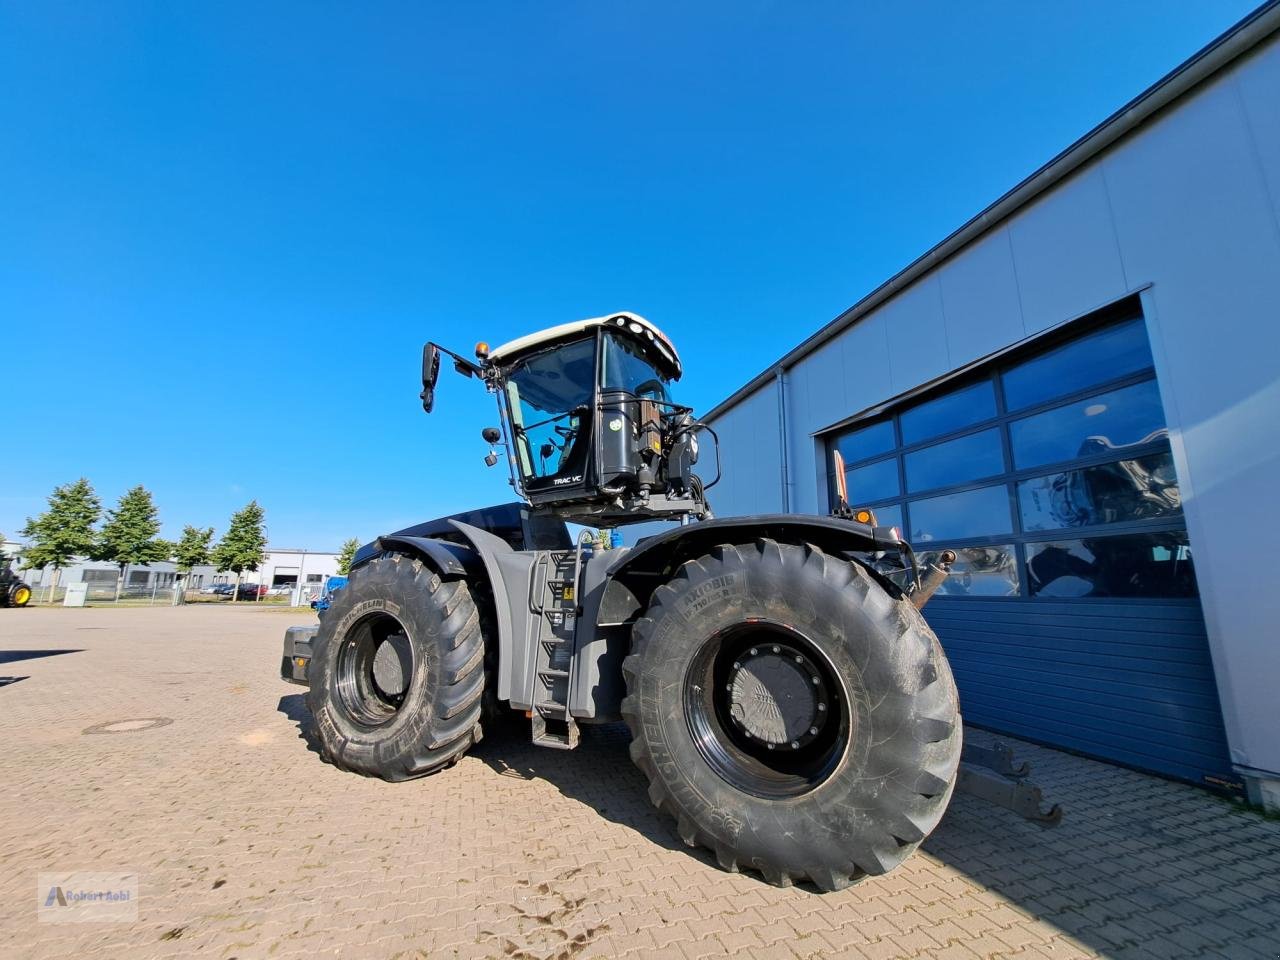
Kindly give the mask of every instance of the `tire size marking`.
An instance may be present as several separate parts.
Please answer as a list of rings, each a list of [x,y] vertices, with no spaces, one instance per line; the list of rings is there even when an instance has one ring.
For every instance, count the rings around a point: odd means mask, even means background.
[[[700,613],[717,601],[730,598],[738,591],[741,574],[733,573],[712,578],[680,597],[677,606],[683,616],[690,618]]]

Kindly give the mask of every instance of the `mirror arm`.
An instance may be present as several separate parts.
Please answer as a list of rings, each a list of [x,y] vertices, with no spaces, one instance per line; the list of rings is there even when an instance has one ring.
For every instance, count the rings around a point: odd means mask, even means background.
[[[440,352],[448,356],[454,360],[455,369],[466,376],[472,376],[481,377],[483,372],[480,366],[448,349],[437,344],[433,344]]]

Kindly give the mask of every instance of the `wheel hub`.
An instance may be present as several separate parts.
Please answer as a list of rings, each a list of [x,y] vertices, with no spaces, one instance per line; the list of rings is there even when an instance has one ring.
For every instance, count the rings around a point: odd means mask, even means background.
[[[407,637],[402,634],[393,634],[381,643],[376,650],[372,668],[374,682],[381,693],[390,697],[401,696],[408,686],[409,671],[413,668]]]
[[[818,736],[825,722],[830,698],[821,673],[810,659],[789,643],[759,644],[747,649],[733,663],[731,679],[727,685],[730,719],[740,732],[761,743],[768,749],[798,750]]]

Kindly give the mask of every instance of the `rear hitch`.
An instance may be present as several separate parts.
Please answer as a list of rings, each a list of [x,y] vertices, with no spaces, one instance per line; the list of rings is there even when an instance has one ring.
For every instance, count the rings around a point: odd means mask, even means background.
[[[956,790],[1010,810],[1023,818],[1045,827],[1057,826],[1064,816],[1060,803],[1044,809],[1043,793],[1039,787],[1026,781],[1031,769],[1029,762],[1015,763],[1010,746],[998,741],[990,747],[964,744]]]
[[[928,565],[921,576],[917,577],[915,585],[909,596],[912,603],[917,609],[923,608],[947,578],[950,573],[952,565],[956,562],[957,556],[954,551],[944,550],[938,556],[936,560]]]

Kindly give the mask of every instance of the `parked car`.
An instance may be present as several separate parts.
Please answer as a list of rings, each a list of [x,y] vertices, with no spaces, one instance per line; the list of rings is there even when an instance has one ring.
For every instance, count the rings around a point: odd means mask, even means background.
[[[236,594],[236,600],[257,600],[260,596],[264,595],[267,589],[265,585],[254,584],[250,583],[241,583]]]
[[[282,584],[271,587],[267,592],[267,595],[274,596],[286,596],[291,595],[296,588],[296,584]]]

